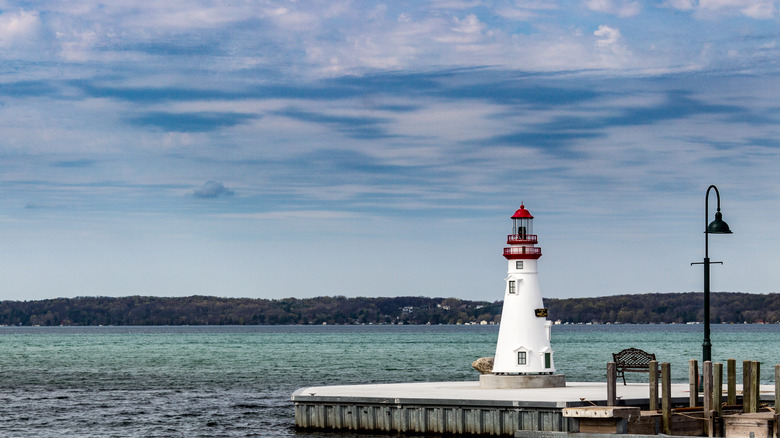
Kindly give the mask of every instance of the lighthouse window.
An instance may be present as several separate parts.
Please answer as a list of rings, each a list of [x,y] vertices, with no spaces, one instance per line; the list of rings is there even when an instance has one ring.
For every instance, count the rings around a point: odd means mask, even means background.
[[[523,261],[516,261],[516,269],[519,270],[523,269]]]
[[[514,280],[510,281],[509,282],[509,294],[515,294],[516,292],[516,284]]]
[[[527,353],[524,351],[519,351],[518,354],[518,365],[526,365],[527,363]]]

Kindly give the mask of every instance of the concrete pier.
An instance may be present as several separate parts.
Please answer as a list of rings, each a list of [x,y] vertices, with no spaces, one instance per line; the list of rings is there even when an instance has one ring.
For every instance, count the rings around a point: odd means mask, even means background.
[[[537,388],[543,388],[562,387],[566,386],[565,375],[561,374],[539,375],[507,375],[481,374],[479,382],[482,389],[514,389]]]
[[[295,407],[295,422],[297,427],[307,429],[365,431],[419,434],[480,434],[498,436],[513,436],[517,430],[563,432],[577,431],[577,420],[563,416],[563,408],[606,404],[607,383],[566,382],[566,387],[509,389],[481,389],[479,382],[428,382],[417,383],[310,387],[297,390],[291,397]],[[624,406],[646,406],[648,402],[648,385],[639,383],[617,386],[618,404]],[[672,391],[673,404],[686,405],[689,399],[688,384],[673,384]]]

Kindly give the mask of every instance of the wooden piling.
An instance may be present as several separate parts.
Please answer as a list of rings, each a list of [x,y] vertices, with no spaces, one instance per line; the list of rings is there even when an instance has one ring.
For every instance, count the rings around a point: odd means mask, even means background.
[[[713,366],[713,384],[712,405],[715,412],[719,418],[722,414],[723,388],[723,363],[715,363]]]
[[[607,362],[607,406],[616,406],[617,397],[616,396],[616,387],[617,383],[616,366],[616,362]]]
[[[703,410],[707,433],[709,437],[713,436],[712,398],[713,388],[713,380],[712,361],[704,361],[702,365],[702,392]]]
[[[658,411],[658,362],[654,360],[649,362],[649,411]]]
[[[780,414],[776,413],[774,416],[774,424],[773,431],[774,437],[780,437]]]
[[[667,361],[661,364],[661,378],[662,408],[662,429],[664,434],[671,435],[671,380],[670,365]]]
[[[732,406],[737,404],[736,389],[736,359],[727,359],[727,404]]]
[[[751,361],[751,376],[750,380],[751,386],[751,412],[755,413],[759,412],[760,400],[760,362],[756,361]]]
[[[705,361],[702,368],[703,386],[703,406],[705,414],[712,410],[712,388],[713,384],[712,361]]]
[[[743,413],[751,413],[752,404],[751,399],[751,391],[752,387],[751,382],[751,361],[745,360],[743,363],[743,399],[742,403],[743,407]]]
[[[780,364],[776,364],[774,368],[774,377],[775,387],[774,404],[775,412],[780,412]]]
[[[697,404],[698,394],[698,362],[694,359],[690,359],[689,362],[689,406],[694,408]]]
[[[723,363],[715,363],[713,366],[713,384],[712,403],[713,407],[712,416],[712,420],[710,424],[711,428],[709,429],[712,433],[712,436],[722,436],[723,392]]]

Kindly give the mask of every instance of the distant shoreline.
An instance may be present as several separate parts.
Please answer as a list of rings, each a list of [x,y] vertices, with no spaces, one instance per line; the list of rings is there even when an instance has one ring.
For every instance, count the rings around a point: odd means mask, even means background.
[[[242,325],[443,325],[490,325],[500,323],[502,302],[473,301],[454,298],[402,297],[331,297],[270,299],[227,298],[208,296],[169,297],[131,296],[127,297],[88,297],[64,298],[30,301],[0,301],[0,326],[121,326]],[[702,292],[656,293],[588,298],[544,299],[549,319],[555,324],[696,324],[703,320]],[[729,292],[715,292],[711,298],[711,320],[713,324],[780,323],[780,294],[756,294]]]

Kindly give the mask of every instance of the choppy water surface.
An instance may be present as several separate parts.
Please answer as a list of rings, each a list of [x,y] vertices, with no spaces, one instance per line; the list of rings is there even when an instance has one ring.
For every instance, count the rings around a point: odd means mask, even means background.
[[[494,326],[211,326],[193,327],[0,327],[0,436],[232,436],[315,437],[336,435],[295,433],[290,394],[299,387],[323,385],[396,382],[477,380],[477,374],[469,365],[475,358],[493,355],[498,328]],[[557,370],[567,375],[568,381],[601,381],[612,353],[631,346],[657,353],[658,360],[671,362],[675,381],[685,381],[688,359],[701,357],[702,327],[697,325],[657,325],[641,326],[615,325],[607,326],[553,326],[553,346]],[[764,363],[764,383],[770,383],[771,366],[780,362],[780,325],[719,325],[712,328],[713,356],[717,362],[729,358],[759,360]]]

